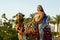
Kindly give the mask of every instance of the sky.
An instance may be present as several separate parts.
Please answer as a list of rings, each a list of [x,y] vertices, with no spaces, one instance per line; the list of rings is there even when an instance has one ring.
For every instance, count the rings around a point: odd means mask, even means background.
[[[36,12],[37,11],[37,7],[38,5],[42,5],[43,8],[46,14],[52,16],[57,16],[55,15],[60,14],[60,0],[0,0],[0,18],[2,14],[5,13],[6,13],[7,18],[12,18],[12,16],[16,15],[16,13],[20,12],[26,15],[25,16],[25,17],[29,17],[30,15],[31,14]]]

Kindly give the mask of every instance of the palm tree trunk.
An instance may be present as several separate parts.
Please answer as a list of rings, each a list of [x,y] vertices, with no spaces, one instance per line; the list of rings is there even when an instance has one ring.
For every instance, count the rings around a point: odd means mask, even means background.
[[[57,25],[57,34],[58,32],[58,23]]]
[[[55,23],[54,25],[54,33],[55,31]]]

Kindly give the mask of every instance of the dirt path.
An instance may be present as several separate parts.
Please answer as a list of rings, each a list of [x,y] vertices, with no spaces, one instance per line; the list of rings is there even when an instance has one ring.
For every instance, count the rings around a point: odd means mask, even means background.
[[[53,38],[53,40],[60,40],[60,37],[56,38]]]

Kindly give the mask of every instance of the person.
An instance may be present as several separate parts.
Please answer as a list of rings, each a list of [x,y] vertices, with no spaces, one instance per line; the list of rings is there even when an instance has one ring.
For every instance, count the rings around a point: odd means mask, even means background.
[[[37,10],[38,11],[34,14],[32,22],[34,22],[38,24],[40,35],[40,39],[44,40],[43,39],[43,30],[46,24],[47,18],[47,17],[41,5],[38,5]]]
[[[23,19],[24,15],[21,13],[17,13],[16,16],[16,29],[18,33],[18,36],[19,40],[23,40],[23,36],[24,28],[24,17]]]

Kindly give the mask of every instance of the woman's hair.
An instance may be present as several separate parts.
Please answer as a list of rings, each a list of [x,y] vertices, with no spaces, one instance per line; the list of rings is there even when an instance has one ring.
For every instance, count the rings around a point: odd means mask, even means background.
[[[43,7],[41,5],[37,5],[40,6],[42,8],[41,11],[44,12]]]
[[[44,15],[47,15],[45,13],[42,6],[41,5],[37,5],[40,6],[42,8],[41,11],[44,12]]]

